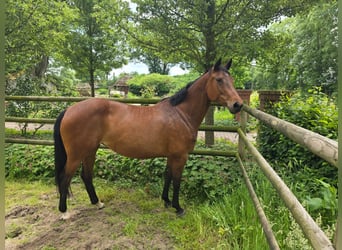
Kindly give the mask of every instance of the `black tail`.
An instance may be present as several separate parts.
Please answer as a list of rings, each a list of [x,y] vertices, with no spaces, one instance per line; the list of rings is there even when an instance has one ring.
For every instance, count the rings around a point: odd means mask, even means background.
[[[60,133],[60,125],[65,113],[65,109],[64,111],[60,113],[60,114],[56,120],[54,127],[54,146],[55,166],[55,181],[57,186],[59,191],[60,184],[62,180],[64,169],[66,163],[67,157],[65,149]]]

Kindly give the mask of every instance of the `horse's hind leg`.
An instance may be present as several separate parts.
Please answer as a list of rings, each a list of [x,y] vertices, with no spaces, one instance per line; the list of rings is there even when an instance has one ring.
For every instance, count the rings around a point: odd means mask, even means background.
[[[179,195],[181,180],[183,170],[187,159],[187,155],[181,155],[183,156],[174,157],[170,157],[167,159],[168,169],[168,173],[166,178],[165,179],[165,183],[163,193],[163,198],[165,202],[165,204],[168,200],[167,192],[170,184],[172,178],[173,185],[173,189],[172,206],[176,209],[176,213],[179,217],[180,216],[184,215],[185,212],[183,208],[180,207],[179,200]]]
[[[79,161],[71,161],[69,158],[66,163],[64,171],[61,174],[60,178],[61,180],[58,186],[60,194],[59,205],[59,211],[63,213],[62,214],[61,219],[65,220],[69,218],[71,216],[70,215],[67,211],[67,197],[68,197],[71,180],[75,173],[79,165]]]
[[[96,149],[95,151],[84,159],[82,164],[82,168],[81,177],[84,183],[91,202],[92,204],[96,204],[99,209],[103,208],[104,204],[99,200],[94,187],[93,182],[93,170],[95,161],[96,153]]]
[[[162,194],[162,198],[164,201],[165,206],[166,208],[171,206],[172,205],[170,200],[169,197],[169,189],[172,179],[172,173],[170,168],[169,165],[167,165],[165,170],[164,177],[164,186]]]

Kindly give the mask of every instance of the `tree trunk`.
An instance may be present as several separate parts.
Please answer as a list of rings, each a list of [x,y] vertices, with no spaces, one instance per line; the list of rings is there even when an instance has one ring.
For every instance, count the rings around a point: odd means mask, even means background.
[[[214,109],[216,109],[212,106],[210,106],[205,117],[205,124],[208,125],[214,125]],[[206,146],[210,146],[214,145],[214,132],[212,131],[205,131],[205,144]]]
[[[207,0],[208,6],[206,13],[207,15],[206,22],[204,23],[203,34],[205,36],[206,44],[206,50],[205,55],[206,61],[205,70],[207,70],[211,67],[214,62],[216,56],[215,35],[213,29],[215,22],[215,1],[213,0]],[[206,115],[205,120],[205,124],[208,125],[214,125],[214,107],[210,106]],[[212,146],[214,143],[214,132],[212,131],[206,131],[205,134],[205,144],[208,146]]]
[[[91,96],[94,97],[95,97],[95,84],[94,75],[94,71],[92,68],[90,71],[90,84],[89,82],[91,89]]]
[[[41,58],[40,62],[37,63],[32,70],[31,75],[34,79],[35,77],[39,78],[42,78],[44,75],[47,69],[48,65],[48,60],[49,60],[48,56],[44,55]]]

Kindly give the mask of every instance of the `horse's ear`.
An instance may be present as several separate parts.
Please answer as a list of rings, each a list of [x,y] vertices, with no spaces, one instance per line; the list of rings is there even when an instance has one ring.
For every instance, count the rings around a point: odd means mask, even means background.
[[[226,66],[227,72],[229,70],[232,64],[232,59],[230,59],[226,65],[225,68]]]
[[[218,71],[220,68],[221,62],[221,58],[215,63],[214,67],[214,71]]]

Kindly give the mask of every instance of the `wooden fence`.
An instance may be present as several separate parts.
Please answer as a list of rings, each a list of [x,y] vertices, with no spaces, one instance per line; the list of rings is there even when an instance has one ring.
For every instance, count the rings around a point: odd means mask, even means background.
[[[334,249],[333,245],[328,238],[304,208],[295,196],[264,158],[247,138],[245,133],[246,129],[247,113],[253,116],[262,122],[282,133],[294,141],[307,148],[312,152],[333,165],[337,167],[338,153],[338,146],[337,142],[285,121],[248,106],[244,104],[240,119],[240,127],[214,126],[201,126],[200,130],[207,131],[237,132],[239,136],[238,147],[238,152],[230,151],[196,150],[192,152],[193,154],[216,155],[233,157],[237,157],[239,163],[243,174],[244,179],[262,225],[267,240],[271,249],[279,249],[278,244],[265,214],[245,169],[243,161],[245,157],[245,150],[247,149],[255,159],[261,169],[278,193],[280,197],[284,202],[314,249]],[[6,96],[5,101],[32,101],[55,102],[77,102],[87,98],[48,97],[34,97]],[[53,141],[49,140],[35,140],[12,138],[5,138],[5,143],[19,143],[39,145],[53,145]],[[21,122],[54,124],[55,119],[33,119],[14,117],[5,117],[6,122]],[[159,101],[159,99],[111,99],[114,100],[128,103],[143,104],[153,104]]]
[[[314,249],[334,249],[333,245],[328,238],[311,217],[301,204],[296,197],[283,181],[264,158],[247,138],[241,128],[238,128],[239,137],[244,145],[240,145],[240,148],[246,146],[257,162],[265,175],[272,184],[302,230]],[[294,141],[309,149],[309,150],[337,167],[337,163],[338,147],[337,142],[324,137],[318,134],[272,116],[256,109],[253,109],[245,105],[242,112],[246,112],[271,127],[282,133]],[[264,226],[264,217],[259,215],[265,234],[269,234],[269,227],[267,222]],[[278,245],[274,245],[273,236],[267,238],[271,249],[279,249]],[[259,203],[253,199],[253,190],[249,190],[255,206],[258,212],[260,205]],[[242,169],[244,168],[243,163],[240,159],[239,161]],[[244,173],[245,180],[247,178]],[[248,178],[245,182],[249,182]],[[241,116],[247,116],[245,114]]]

